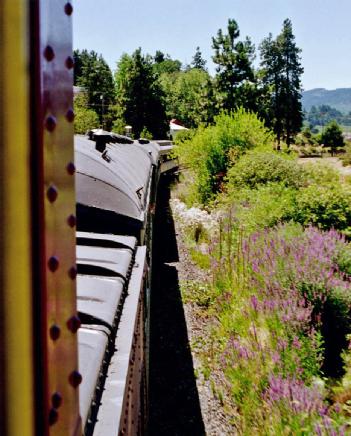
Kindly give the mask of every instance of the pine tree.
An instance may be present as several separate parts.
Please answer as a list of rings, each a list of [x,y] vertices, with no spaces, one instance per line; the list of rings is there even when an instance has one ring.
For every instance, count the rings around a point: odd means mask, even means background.
[[[219,97],[219,106],[223,109],[233,109],[242,105],[247,108],[250,104],[250,93],[241,92],[249,83],[254,81],[254,73],[252,65],[255,49],[248,36],[244,41],[238,41],[240,34],[239,28],[237,22],[233,19],[229,19],[228,24],[228,33],[225,35],[221,29],[218,31],[217,36],[212,38],[212,46],[216,54],[212,57],[213,61],[217,66],[216,70],[217,74],[216,78]]]
[[[151,133],[154,138],[161,138],[165,137],[168,128],[165,111],[162,100],[163,98],[162,91],[158,83],[156,74],[153,67],[153,60],[151,56],[144,56],[139,48],[131,55],[124,54],[118,63],[118,68],[115,75],[117,99],[117,122],[132,125],[134,137],[139,137],[144,128]]]
[[[300,55],[301,51],[296,45],[292,29],[292,24],[290,20],[286,19],[283,24],[283,30],[274,41],[271,35],[262,42],[261,47],[261,65],[263,69],[263,83],[270,91],[270,95],[269,108],[267,112],[270,118],[268,122],[273,128],[277,136],[278,144],[284,136],[289,147],[294,136],[300,131],[303,120],[303,115],[301,101],[301,94],[302,90],[301,81],[301,76],[303,72]]]
[[[102,56],[93,51],[88,52],[87,50],[80,51],[78,50],[74,52],[74,58],[75,64],[74,68],[75,84],[84,88],[87,96],[87,108],[94,110],[99,116],[101,125],[107,129],[111,127],[111,112],[112,108],[115,103],[115,87],[112,73],[108,65]]]
[[[326,146],[330,147],[332,156],[339,148],[346,146],[345,144],[341,128],[335,120],[331,121],[323,130],[320,136],[320,142]]]
[[[206,71],[206,60],[203,59],[202,54],[200,50],[200,47],[197,47],[196,50],[195,54],[193,57],[193,59],[191,65],[192,68],[195,68]]]

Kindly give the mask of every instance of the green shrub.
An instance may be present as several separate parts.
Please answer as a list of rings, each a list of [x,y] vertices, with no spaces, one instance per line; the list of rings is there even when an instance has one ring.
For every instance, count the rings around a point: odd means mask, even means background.
[[[196,132],[197,131],[193,129],[190,129],[186,130],[180,130],[175,136],[174,141],[175,145],[179,145],[178,146],[183,143],[192,139]]]
[[[95,111],[81,107],[77,106],[76,105],[75,110],[74,129],[75,133],[82,134],[86,133],[90,129],[98,128],[100,124],[98,116]]]
[[[262,185],[253,190],[246,188],[231,193],[231,203],[234,203],[235,216],[241,226],[250,232],[255,231],[258,229],[272,227],[280,222],[288,221],[294,213],[295,209],[295,204],[296,190],[281,184],[276,183],[272,184]]]
[[[112,131],[118,134],[125,135],[126,131],[125,130],[125,126],[126,124],[124,120],[120,118],[118,118],[114,120],[112,127]]]
[[[230,113],[223,112],[215,118],[215,125],[207,127],[203,126],[196,130],[193,136],[188,140],[178,140],[176,151],[182,164],[186,166],[192,172],[196,191],[198,195],[198,201],[201,203],[207,203],[214,198],[217,193],[221,191],[228,168],[243,154],[247,151],[254,148],[273,149],[274,138],[272,134],[257,117],[256,115],[243,109],[239,109],[238,111]]]
[[[280,183],[286,186],[297,187],[303,186],[306,178],[304,169],[294,160],[289,160],[273,153],[249,153],[240,159],[238,163],[231,168],[228,173],[228,179],[231,186],[236,187],[246,187],[255,188],[259,185],[275,182]]]
[[[343,244],[339,247],[337,254],[336,262],[340,271],[347,274],[347,275],[351,276],[351,245],[347,245]]]
[[[150,133],[146,127],[144,127],[140,134],[140,138],[152,140],[153,138],[152,134]]]
[[[337,183],[340,179],[340,175],[339,171],[334,168],[329,164],[324,162],[319,162],[317,163],[309,163],[303,166],[304,168],[307,179],[308,184],[328,185],[332,183]]]
[[[351,192],[348,187],[336,183],[329,186],[312,184],[306,188],[300,190],[296,198],[296,208],[291,218],[295,221],[299,222],[304,225],[315,225],[322,229],[327,229],[334,228],[338,230],[343,230],[351,226]]]

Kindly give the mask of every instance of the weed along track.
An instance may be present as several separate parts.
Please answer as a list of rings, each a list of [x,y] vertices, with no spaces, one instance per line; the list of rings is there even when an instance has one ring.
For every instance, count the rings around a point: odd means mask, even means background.
[[[180,199],[187,199],[189,184],[181,182],[173,190],[172,206],[179,254],[176,265],[192,353],[203,420],[207,434],[344,434],[348,433],[351,395],[350,384],[350,358],[349,344],[351,329],[351,249],[347,238],[339,231],[324,226],[303,225],[295,220],[268,222],[248,193],[257,196],[257,186],[238,190],[231,198],[227,193],[211,208],[187,207]],[[295,188],[307,174],[287,160],[289,183],[298,183]],[[325,173],[339,181],[338,171],[317,165],[306,176],[317,178]],[[270,158],[259,155],[261,176],[271,164]],[[250,166],[250,154],[244,158]],[[272,177],[271,171],[267,171],[264,177]],[[323,220],[326,216],[316,216],[315,220]],[[334,189],[325,184],[323,189]],[[253,177],[247,177],[251,184]]]

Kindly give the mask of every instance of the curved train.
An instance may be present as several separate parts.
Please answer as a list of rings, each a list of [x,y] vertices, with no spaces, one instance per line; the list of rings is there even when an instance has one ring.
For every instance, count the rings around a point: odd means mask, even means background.
[[[2,0],[0,24],[0,142],[2,147],[0,197],[0,434],[27,436],[50,435],[92,435],[143,434],[147,431],[148,344],[153,222],[158,182],[162,173],[173,169],[178,164],[169,157],[171,144],[134,140],[99,130],[74,138],[72,30],[73,5],[70,0]]]
[[[77,215],[77,307],[82,324],[78,331],[79,365],[83,380],[80,389],[80,406],[85,434],[104,435],[115,434],[116,428],[122,434],[143,434],[147,418],[149,310],[150,304],[150,278],[152,251],[153,217],[155,212],[158,182],[161,174],[176,166],[176,162],[168,158],[170,147],[145,140],[133,141],[125,137],[101,131],[91,131],[88,137],[76,136],[75,141]]]

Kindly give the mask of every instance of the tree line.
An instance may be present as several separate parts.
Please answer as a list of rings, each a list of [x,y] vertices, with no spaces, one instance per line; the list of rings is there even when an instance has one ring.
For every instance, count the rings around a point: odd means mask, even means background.
[[[280,34],[275,37],[271,34],[256,48],[249,37],[241,38],[238,23],[230,18],[226,29],[220,29],[212,39],[213,54],[212,59],[216,67],[216,72],[214,76],[209,73],[199,47],[198,46],[189,66],[158,50],[154,55],[144,54],[140,47],[131,54],[123,54],[117,64],[117,71],[113,74],[102,56],[92,51],[75,51],[74,85],[83,87],[85,91],[75,99],[76,114],[76,131],[83,131],[87,124],[94,124],[122,133],[125,125],[132,125],[134,137],[145,136],[161,138],[167,135],[169,119],[175,118],[191,129],[202,125],[210,125],[218,114],[224,111],[230,112],[240,107],[255,112],[275,134],[278,144],[283,140],[289,145],[302,126],[303,116],[301,101],[301,77],[303,70],[301,63],[301,51],[296,44],[291,21],[285,20]],[[259,65],[254,67],[254,59],[259,54]]]
[[[306,112],[305,119],[312,131],[317,132],[316,127],[321,126],[325,126],[332,121],[335,121],[339,124],[346,126],[351,126],[351,112],[345,114],[329,105],[324,104],[319,106],[312,106],[309,112]]]

